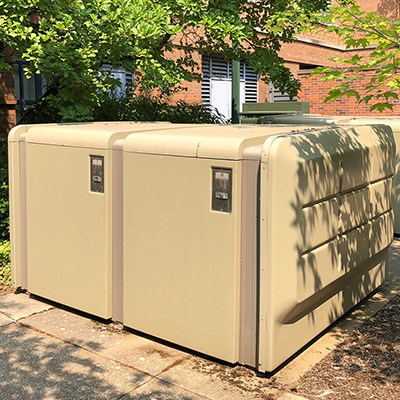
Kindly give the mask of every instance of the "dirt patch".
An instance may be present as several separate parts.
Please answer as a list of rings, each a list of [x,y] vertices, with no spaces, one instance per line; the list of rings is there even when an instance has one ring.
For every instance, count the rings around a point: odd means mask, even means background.
[[[192,368],[208,376],[213,380],[218,380],[236,388],[243,393],[247,393],[252,398],[256,395],[257,398],[268,400],[275,398],[273,393],[267,393],[270,391],[274,393],[283,386],[276,382],[276,378],[266,379],[248,368],[241,366],[236,366],[234,367],[213,362],[199,358],[192,358]]]
[[[147,348],[149,349],[145,349],[144,351],[146,355],[147,356],[155,354],[157,354],[160,358],[165,359],[173,357],[172,355],[167,352],[163,350],[151,348]]]
[[[360,327],[331,353],[317,364],[298,381],[293,390],[297,393],[309,399],[315,399],[338,400],[342,399],[351,400],[381,399],[390,400],[399,400],[400,393],[400,295],[397,295],[383,308],[374,316]]]
[[[92,328],[96,330],[100,330],[102,331],[116,333],[122,335],[129,335],[129,332],[125,331],[123,326],[121,323],[115,322],[103,323],[99,321],[93,320],[92,323]]]

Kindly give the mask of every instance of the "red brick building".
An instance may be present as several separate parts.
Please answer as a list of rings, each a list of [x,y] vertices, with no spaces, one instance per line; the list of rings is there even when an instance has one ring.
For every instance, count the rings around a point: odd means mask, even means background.
[[[369,114],[369,105],[357,105],[353,98],[339,100],[334,103],[322,103],[328,91],[335,83],[320,83],[317,78],[309,78],[310,71],[317,66],[330,64],[329,58],[337,56],[351,57],[355,52],[346,48],[334,34],[309,34],[305,36],[299,36],[294,43],[283,45],[280,54],[295,77],[299,79],[302,85],[298,100],[311,102],[311,113],[325,114],[358,115]],[[183,90],[174,95],[173,101],[181,99],[191,102],[200,102],[212,104],[229,117],[230,111],[230,81],[231,65],[216,55],[202,57],[198,55],[196,60],[201,68],[203,76],[202,82],[187,82],[182,85]],[[0,135],[5,135],[16,122],[17,118],[16,109],[26,104],[32,104],[35,100],[35,96],[40,95],[42,88],[42,83],[40,77],[34,77],[28,80],[22,74],[23,62],[19,61],[14,64],[12,71],[0,71]],[[285,100],[285,96],[274,90],[273,85],[264,83],[247,64],[244,60],[241,64],[241,102],[269,102]],[[400,17],[399,2],[395,0],[359,0],[360,4],[368,11],[375,11],[398,18]],[[362,86],[375,71],[365,71],[365,80],[358,81],[357,85]],[[400,105],[395,105],[393,113],[388,111],[384,113],[392,115],[400,115]],[[358,52],[370,50],[358,50]]]
[[[333,57],[351,57],[357,53],[368,53],[371,49],[361,50],[347,49],[336,35],[327,32],[316,34],[309,34],[297,37],[296,43],[284,44],[279,55],[285,60],[285,65],[290,68],[293,74],[301,83],[301,88],[297,100],[310,102],[312,113],[324,114],[355,115],[370,115],[370,105],[362,104],[358,105],[354,98],[347,99],[343,98],[335,102],[324,103],[323,101],[330,88],[335,87],[336,83],[320,82],[317,77],[309,78],[310,73],[317,66],[334,65],[329,59]],[[186,85],[187,91],[181,92],[175,96],[173,100],[183,99],[190,101],[197,101],[209,102],[225,113],[229,107],[229,63],[212,56],[210,61],[210,56],[202,60],[203,83],[190,82]],[[241,69],[242,93],[243,102],[268,102],[288,100],[288,97],[277,92],[271,84],[267,84],[252,73],[250,68],[243,72],[246,68],[242,65]],[[373,11],[390,16],[396,19],[400,19],[400,0],[358,0],[365,11]],[[357,88],[363,88],[375,71],[365,71],[365,79],[358,80],[356,84]],[[383,112],[375,111],[374,115],[400,115],[400,105],[394,104],[393,113],[389,110]],[[218,96],[213,96],[214,91],[218,91]],[[215,69],[213,65],[215,60]]]
[[[334,102],[322,103],[329,89],[337,85],[335,83],[319,82],[317,77],[309,78],[311,70],[307,68],[307,64],[311,65],[332,65],[328,58],[335,57],[351,58],[356,53],[360,54],[368,52],[372,50],[362,50],[346,49],[337,36],[327,33],[326,34],[312,35],[310,34],[305,37],[299,37],[296,43],[285,45],[282,49],[281,55],[291,69],[293,73],[301,82],[301,90],[299,94],[299,100],[310,102],[312,113],[324,114],[359,115],[371,115],[370,109],[370,105],[362,104],[358,105],[355,101],[354,97],[349,99],[344,98]],[[365,11],[374,11],[384,15],[390,16],[396,19],[400,19],[400,2],[397,0],[357,0]],[[373,70],[369,70],[364,73],[365,79],[358,80],[355,84],[355,89],[362,89],[375,73]],[[393,111],[387,110],[382,113],[376,111],[371,114],[380,115],[400,115],[400,105],[393,101],[394,106]]]
[[[0,71],[0,137],[4,136],[16,123],[16,102],[17,102],[15,94],[14,75],[12,69],[7,71]],[[14,60],[10,57],[8,61],[12,62]],[[7,48],[4,52],[7,54]]]

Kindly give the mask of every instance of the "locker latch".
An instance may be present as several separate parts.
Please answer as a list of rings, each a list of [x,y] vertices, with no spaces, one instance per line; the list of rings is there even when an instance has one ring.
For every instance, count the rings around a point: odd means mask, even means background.
[[[104,156],[90,156],[90,175],[91,179],[90,186],[90,191],[98,193],[104,193]]]
[[[212,210],[231,213],[232,208],[232,169],[218,168],[212,168]]]

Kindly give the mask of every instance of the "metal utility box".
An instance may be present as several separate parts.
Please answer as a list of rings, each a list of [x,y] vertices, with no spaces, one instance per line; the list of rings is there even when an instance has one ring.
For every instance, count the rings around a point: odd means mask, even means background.
[[[129,135],[123,143],[123,196],[124,276],[123,321],[126,326],[229,362],[249,365],[262,372],[272,371],[381,284],[385,278],[389,248],[393,235],[393,185],[395,146],[391,128],[382,126],[312,128],[289,126],[219,126],[207,131],[200,126],[160,135],[156,133]]]
[[[113,317],[112,296],[122,296],[111,288],[119,278],[113,270],[121,261],[120,252],[122,239],[113,234],[118,231],[121,221],[119,210],[113,207],[119,200],[115,198],[122,166],[118,161],[118,142],[131,133],[172,128],[170,124],[132,123],[87,123],[83,124],[58,124],[19,126],[11,131],[9,137],[10,170],[11,242],[13,286],[20,286],[32,293],[105,319]]]
[[[251,116],[258,115],[279,114],[286,113],[310,113],[310,103],[308,102],[287,101],[285,102],[261,103],[243,103],[243,110],[241,115]]]
[[[395,217],[394,232],[395,234],[400,235],[400,117],[375,117],[351,116],[326,116],[314,114],[306,114],[302,115],[290,115],[272,116],[260,118],[259,123],[272,124],[289,124],[312,125],[370,125],[384,124],[390,126],[393,132],[396,145],[396,169],[394,183],[395,190],[394,219]]]

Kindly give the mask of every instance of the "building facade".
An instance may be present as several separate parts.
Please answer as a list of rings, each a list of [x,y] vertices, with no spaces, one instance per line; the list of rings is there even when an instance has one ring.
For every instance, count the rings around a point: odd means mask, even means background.
[[[294,43],[284,44],[279,55],[285,60],[285,64],[301,83],[301,89],[296,100],[310,102],[311,112],[326,115],[330,114],[347,115],[370,115],[369,106],[364,104],[358,105],[353,98],[348,99],[343,98],[334,102],[324,103],[323,101],[329,89],[337,83],[319,82],[317,77],[309,78],[310,72],[319,65],[330,65],[330,57],[343,57],[370,50],[348,50],[334,34],[326,33],[322,34],[307,34],[307,36],[299,36]],[[210,104],[218,109],[225,117],[230,118],[231,114],[230,106],[231,90],[231,63],[224,60],[217,54],[203,56],[197,55],[196,60],[202,73],[202,82],[193,81],[184,83],[181,90],[173,96],[172,101],[182,100],[199,103]],[[37,75],[27,80],[22,72],[24,64],[22,60],[9,59],[13,64],[13,70],[0,72],[0,135],[4,136],[17,123],[18,115],[25,106],[34,103],[38,96],[42,94],[45,82]],[[288,97],[275,89],[271,83],[265,83],[246,62],[241,61],[241,102],[267,102],[288,101]],[[396,18],[400,18],[399,2],[395,0],[359,0],[366,11],[376,11]],[[400,115],[400,106],[395,102],[393,112],[385,110],[384,115]],[[360,87],[365,84],[374,71],[365,71],[365,78],[356,82]],[[375,115],[383,115],[376,110]]]

